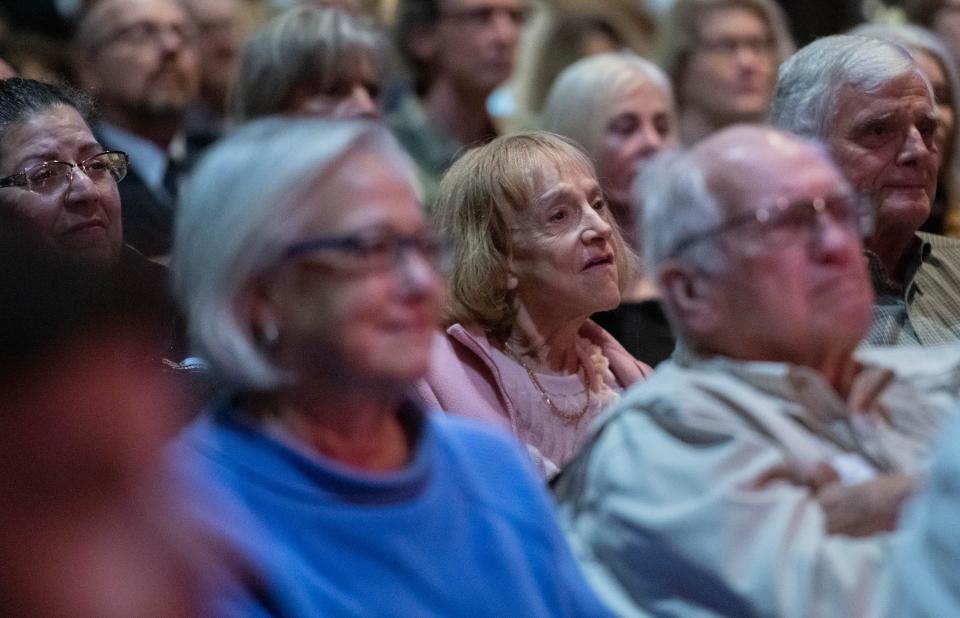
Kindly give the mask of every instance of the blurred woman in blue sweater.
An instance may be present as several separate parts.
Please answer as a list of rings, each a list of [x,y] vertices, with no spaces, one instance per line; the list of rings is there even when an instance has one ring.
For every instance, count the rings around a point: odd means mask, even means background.
[[[174,453],[192,511],[234,559],[220,593],[211,600],[214,615],[595,616],[606,613],[583,580],[552,518],[549,500],[521,450],[506,438],[447,415],[426,413],[407,393],[427,368],[432,333],[438,318],[440,282],[436,266],[441,245],[424,220],[409,163],[384,129],[370,124],[272,118],[253,122],[229,137],[206,157],[185,189],[176,227],[173,269],[176,291],[189,317],[192,341],[223,388],[223,397],[185,433]]]

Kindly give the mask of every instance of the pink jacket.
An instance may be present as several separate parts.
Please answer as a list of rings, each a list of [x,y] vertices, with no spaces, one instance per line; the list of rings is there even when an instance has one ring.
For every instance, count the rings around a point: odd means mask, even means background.
[[[509,393],[505,391],[503,377],[491,356],[492,345],[483,330],[476,325],[466,326],[455,324],[447,329],[446,333],[438,332],[433,341],[430,366],[425,377],[417,383],[417,391],[427,405],[457,415],[479,420],[518,435],[516,410]],[[633,357],[607,332],[591,321],[587,321],[578,333],[598,346],[608,361],[610,370],[621,386],[625,388],[643,379],[652,372],[651,368]],[[517,371],[524,371],[518,364]]]

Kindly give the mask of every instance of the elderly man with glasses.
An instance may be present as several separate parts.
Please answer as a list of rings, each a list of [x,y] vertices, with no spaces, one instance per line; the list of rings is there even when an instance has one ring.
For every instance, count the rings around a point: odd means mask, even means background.
[[[649,173],[655,181],[644,192],[644,262],[655,279],[685,355],[682,361],[663,363],[651,379],[632,389],[594,430],[592,440],[556,481],[561,517],[590,577],[618,615],[686,615],[700,611],[742,616],[883,615],[889,606],[890,554],[897,518],[942,421],[955,401],[960,351],[921,355],[905,349],[875,351],[872,362],[853,354],[870,325],[872,295],[859,239],[872,228],[872,211],[851,189],[820,145],[767,128],[740,126],[722,131]]]
[[[868,196],[877,212],[876,229],[864,244],[876,297],[867,345],[938,344],[960,340],[960,240],[916,231],[930,215],[942,153],[935,138],[939,121],[931,83],[905,48],[872,38],[838,35],[818,40],[799,51],[781,69],[772,112],[773,125],[796,134],[823,140],[835,161],[854,188]]]

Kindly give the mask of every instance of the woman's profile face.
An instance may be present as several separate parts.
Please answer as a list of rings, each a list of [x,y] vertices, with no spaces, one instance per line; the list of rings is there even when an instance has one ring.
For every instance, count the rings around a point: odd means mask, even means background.
[[[122,232],[120,200],[116,182],[110,177],[93,180],[74,166],[71,181],[62,188],[37,193],[24,186],[0,187],[0,209],[4,209],[4,216],[34,232],[42,242],[63,253],[93,262],[110,263],[119,258],[122,245]],[[4,135],[0,157],[0,178],[30,170],[42,175],[42,164],[51,160],[78,164],[104,151],[77,110],[68,105],[54,105],[31,115],[11,126]]]
[[[663,150],[677,146],[677,131],[669,97],[660,87],[647,80],[628,91],[623,97],[617,97],[608,114],[603,136],[596,156],[597,172],[606,195],[617,206],[624,207],[630,204],[630,188],[641,164]]]
[[[321,372],[368,385],[406,385],[423,375],[427,366],[431,339],[439,319],[440,278],[431,254],[432,237],[410,179],[395,161],[368,149],[348,155],[332,172],[321,177],[307,194],[305,206],[314,212],[296,244],[320,240],[321,247],[306,250],[290,260],[280,274],[277,288],[280,340],[287,343],[297,372]]]
[[[518,301],[530,313],[558,320],[585,318],[594,312],[614,308],[620,301],[616,248],[612,241],[614,222],[598,182],[592,172],[572,163],[561,167],[546,161],[541,171],[540,185],[527,208],[518,214],[518,224],[512,235],[512,249],[508,286],[514,289]]]

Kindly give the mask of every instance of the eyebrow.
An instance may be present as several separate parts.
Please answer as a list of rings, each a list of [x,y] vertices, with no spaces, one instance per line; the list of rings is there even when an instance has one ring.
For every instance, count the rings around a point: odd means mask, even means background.
[[[549,190],[540,196],[536,201],[536,205],[544,207],[549,207],[564,198],[573,198],[575,190],[566,183]],[[594,181],[586,192],[586,195],[589,201],[604,194],[598,182]]]

